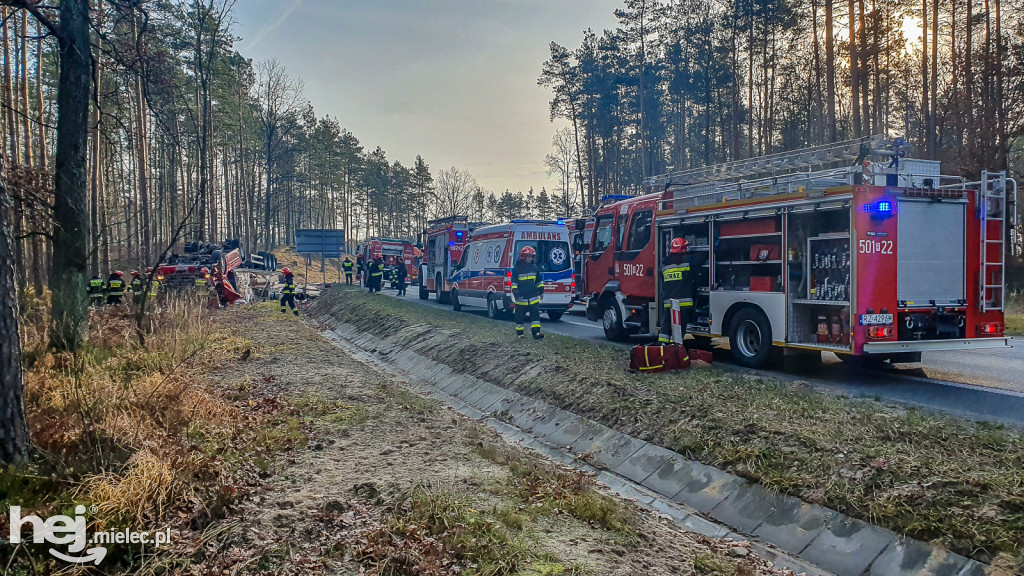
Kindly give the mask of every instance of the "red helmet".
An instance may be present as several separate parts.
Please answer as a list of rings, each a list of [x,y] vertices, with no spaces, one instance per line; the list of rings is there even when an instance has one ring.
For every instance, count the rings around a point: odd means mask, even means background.
[[[116,275],[120,277],[123,277],[123,272],[119,270],[117,270],[113,273]]]
[[[209,274],[210,272],[208,268],[204,267],[199,271],[203,274]]]
[[[282,269],[282,273],[286,275],[290,275],[291,273],[290,269],[286,267]]]
[[[686,253],[688,249],[688,243],[685,238],[674,238],[671,243],[670,254],[677,254]]]
[[[131,270],[130,272],[132,276],[138,276],[140,275],[138,271],[136,270]]]
[[[519,255],[520,259],[528,257],[535,257],[536,253],[535,249],[530,246],[525,246],[520,250]]]

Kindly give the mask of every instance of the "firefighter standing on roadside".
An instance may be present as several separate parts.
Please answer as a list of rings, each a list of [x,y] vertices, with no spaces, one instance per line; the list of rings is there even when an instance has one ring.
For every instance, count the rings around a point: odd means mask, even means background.
[[[358,279],[362,285],[365,281],[366,265],[363,255],[359,254],[357,257],[356,265],[357,271],[357,281]]]
[[[282,289],[281,306],[281,312],[286,313],[287,309],[286,305],[290,307],[295,316],[299,315],[295,301],[295,281],[291,271],[287,268],[283,268],[282,272],[284,275],[284,285]]]
[[[347,255],[342,265],[345,275],[345,281],[346,285],[353,285],[353,270],[354,264]]]
[[[124,273],[118,270],[111,274],[107,282],[106,295],[106,301],[107,305],[120,305],[125,292],[125,284],[123,279]]]
[[[406,282],[408,273],[407,268],[405,263],[400,261],[397,265],[396,270],[397,296],[406,296]]]
[[[660,320],[659,343],[664,344],[672,343],[671,299],[679,300],[680,320],[684,339],[688,324],[692,321],[694,310],[694,294],[695,284],[688,254],[688,242],[683,238],[674,238],[671,243],[669,254],[663,259],[661,273],[662,279],[661,294],[663,303]]]
[[[96,274],[89,281],[87,291],[90,302],[90,306],[103,306],[106,295],[104,282],[100,276]]]
[[[383,278],[382,259],[378,257],[373,260],[370,264],[368,270],[367,286],[370,293],[380,294]]]
[[[144,281],[140,273],[136,270],[131,270],[130,273],[132,278],[129,284],[129,290],[132,295],[133,302],[136,306],[140,306],[144,295]]]
[[[542,272],[534,262],[537,253],[534,248],[527,246],[520,249],[518,261],[512,271],[511,288],[515,305],[515,313],[516,333],[518,338],[524,337],[524,320],[528,314],[531,321],[531,332],[534,339],[543,339],[539,317],[539,308],[541,297],[544,291]]]

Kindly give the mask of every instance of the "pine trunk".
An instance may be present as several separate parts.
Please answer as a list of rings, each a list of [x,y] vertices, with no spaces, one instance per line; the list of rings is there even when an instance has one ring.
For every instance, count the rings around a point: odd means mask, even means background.
[[[91,77],[89,21],[89,0],[63,0],[60,4],[60,77],[58,93],[57,144],[55,164],[53,255],[52,301],[50,334],[51,344],[59,350],[76,350],[83,341],[87,315],[84,287],[86,272],[88,236],[87,181],[87,158]]]
[[[3,155],[0,153],[0,341],[5,342],[0,348],[0,464],[7,465],[16,464],[25,458],[29,443],[28,430],[23,403],[24,387],[19,326],[19,309],[12,250],[14,242],[9,216],[14,213],[3,178]]]

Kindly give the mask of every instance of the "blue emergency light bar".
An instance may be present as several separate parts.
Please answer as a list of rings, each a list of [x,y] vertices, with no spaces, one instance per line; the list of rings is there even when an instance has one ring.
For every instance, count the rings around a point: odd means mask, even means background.
[[[464,231],[456,231],[455,234],[457,238],[462,238],[464,234]]]
[[[895,206],[893,202],[889,200],[881,200],[876,202],[865,204],[863,206],[863,212],[874,214],[880,217],[884,217],[891,216],[895,210]]]
[[[635,195],[615,194],[608,194],[604,195],[600,198],[600,202],[603,203],[613,202],[617,201],[630,199],[635,197]]]

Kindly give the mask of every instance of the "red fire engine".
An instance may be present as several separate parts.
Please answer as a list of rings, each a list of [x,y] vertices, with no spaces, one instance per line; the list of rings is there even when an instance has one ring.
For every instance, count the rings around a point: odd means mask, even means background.
[[[982,173],[979,182],[939,175],[939,162],[901,158],[897,147],[882,150],[883,138],[874,137],[653,177],[644,182],[649,194],[605,205],[595,212],[591,242],[583,260],[588,319],[601,321],[608,339],[656,335],[660,300],[659,264],[674,237],[686,237],[697,286],[694,320],[686,330],[709,346],[710,338],[727,336],[735,362],[752,368],[762,365],[775,349],[790,354],[836,352],[843,360],[918,362],[923,351],[1004,347],[1004,251],[1017,184],[1004,173]],[[855,168],[819,169],[832,163],[855,161]]]
[[[472,228],[467,216],[459,215],[430,221],[428,227],[422,234],[423,257],[420,267],[420,277],[424,280],[420,283],[419,297],[422,301],[428,299],[430,293],[434,293],[440,303],[448,303],[452,284],[449,279],[453,268],[461,259],[464,248],[469,239]]]
[[[382,258],[384,267],[395,267],[401,265],[406,266],[407,272],[407,283],[412,284],[416,283],[419,276],[416,258],[418,257],[417,250],[410,241],[385,238],[371,238],[363,242],[361,251],[367,263],[378,257]]]

